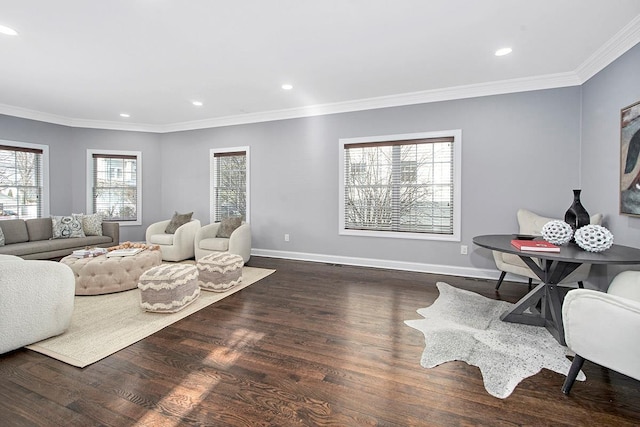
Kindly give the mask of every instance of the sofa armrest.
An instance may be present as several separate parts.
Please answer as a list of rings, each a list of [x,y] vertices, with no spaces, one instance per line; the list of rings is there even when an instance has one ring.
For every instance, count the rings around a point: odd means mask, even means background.
[[[104,221],[102,224],[102,230],[103,236],[111,237],[114,245],[119,245],[119,222],[110,222]]]

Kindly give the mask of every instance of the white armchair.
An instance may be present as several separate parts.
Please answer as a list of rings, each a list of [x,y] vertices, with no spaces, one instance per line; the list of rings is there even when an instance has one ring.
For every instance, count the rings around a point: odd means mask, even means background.
[[[562,314],[564,325],[566,344],[576,355],[562,389],[563,393],[568,394],[585,359],[633,378],[640,381],[640,342],[637,335],[640,330],[640,271],[625,271],[617,275],[612,281],[607,292],[583,289],[572,290],[568,292],[563,303]]]
[[[539,280],[538,276],[526,265],[518,255],[494,251],[493,254],[497,269],[501,271],[501,274],[495,289],[498,290],[507,273],[510,273],[529,278],[530,288],[533,280]],[[540,236],[542,228],[546,223],[555,219],[540,216],[530,211],[523,209],[519,209],[517,213],[517,218],[519,226],[519,234]],[[591,268],[591,264],[583,264],[561,281],[560,284],[573,283],[578,283],[579,287],[583,287],[583,282],[588,278]],[[591,224],[601,225],[603,214],[596,214],[590,217]]]
[[[0,354],[19,348],[62,333],[67,330],[70,324],[74,305],[75,279],[71,268],[64,264],[52,261],[32,260],[24,260],[18,257],[7,255],[0,255]]]
[[[194,257],[194,242],[195,236],[201,225],[200,221],[196,219],[192,219],[191,221],[184,224],[177,228],[173,235],[164,232],[171,220],[166,220],[151,224],[146,231],[146,244],[152,244],[159,245],[162,255],[162,259],[166,261],[180,261]]]
[[[245,263],[249,261],[251,248],[251,229],[249,223],[243,223],[231,233],[229,238],[216,237],[220,223],[214,223],[201,227],[196,234],[194,244],[196,261],[206,255],[217,252],[223,252],[227,251],[233,254],[242,256]]]

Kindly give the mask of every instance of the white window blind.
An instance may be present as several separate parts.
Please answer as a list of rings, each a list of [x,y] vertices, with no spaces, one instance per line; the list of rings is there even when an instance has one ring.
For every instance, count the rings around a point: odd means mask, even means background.
[[[454,203],[455,198],[454,177],[454,136],[376,142],[348,143],[343,145],[343,159],[344,193],[343,210],[345,230],[363,230],[404,233],[421,233],[443,235],[453,235],[455,226]]]
[[[211,213],[213,221],[219,221],[224,218],[231,217],[241,217],[245,222],[247,219],[247,187],[247,152],[243,150],[239,151],[212,151],[212,184]]]
[[[26,219],[43,217],[44,184],[43,161],[43,149],[0,145],[0,219],[10,219],[19,218]]]
[[[92,158],[92,212],[101,214],[105,220],[125,222],[130,221],[138,221],[139,194],[138,187],[138,156],[121,154],[103,154],[93,153]]]

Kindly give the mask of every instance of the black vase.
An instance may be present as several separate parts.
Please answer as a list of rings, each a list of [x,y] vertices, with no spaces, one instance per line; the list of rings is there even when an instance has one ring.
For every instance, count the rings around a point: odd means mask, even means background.
[[[565,222],[569,224],[575,233],[576,230],[590,223],[590,217],[588,213],[581,203],[580,198],[581,190],[577,189],[573,190],[574,195],[574,199],[572,204],[566,212],[564,218]]]

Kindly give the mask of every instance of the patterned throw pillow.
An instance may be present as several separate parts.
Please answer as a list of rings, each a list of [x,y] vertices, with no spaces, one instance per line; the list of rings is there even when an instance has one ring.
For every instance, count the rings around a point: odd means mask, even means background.
[[[0,228],[0,246],[4,246],[5,244],[5,239],[4,234],[2,230],[2,228]]]
[[[182,214],[180,214],[176,211],[173,216],[166,228],[164,233],[170,234],[174,234],[179,227],[191,221],[191,219],[193,212]]]
[[[53,239],[85,237],[82,226],[82,215],[73,215],[71,216],[52,216],[52,227]]]
[[[101,214],[92,214],[88,215],[84,215],[82,219],[82,223],[84,234],[87,236],[102,236],[103,234],[102,229],[102,225],[103,219]]]
[[[231,234],[241,225],[242,221],[242,217],[230,217],[222,219],[222,220],[217,232],[216,237],[226,238],[230,238]]]

